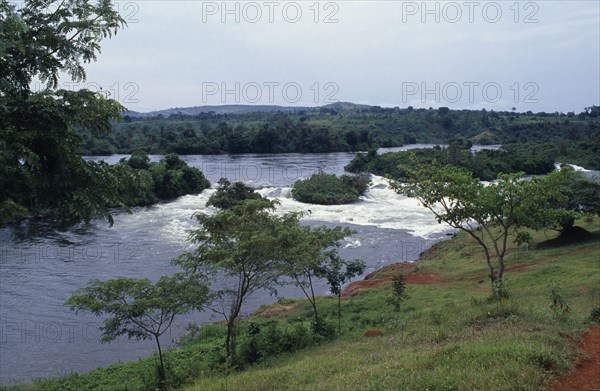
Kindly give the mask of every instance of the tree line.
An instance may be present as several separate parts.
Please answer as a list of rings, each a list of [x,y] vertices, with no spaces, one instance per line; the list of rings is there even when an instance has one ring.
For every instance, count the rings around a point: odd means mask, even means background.
[[[399,178],[405,175],[402,170],[408,164],[429,165],[435,162],[442,164],[460,167],[471,173],[480,180],[489,181],[496,179],[499,173],[510,173],[523,172],[529,175],[541,175],[551,173],[555,168],[555,161],[549,153],[527,153],[523,150],[509,147],[496,150],[489,149],[473,152],[469,149],[471,144],[460,140],[452,140],[448,147],[440,147],[415,149],[408,151],[392,152],[379,154],[374,150],[364,153],[357,154],[351,162],[344,168],[348,171],[355,173],[368,172],[381,176],[390,176],[394,178]]]
[[[442,107],[437,109],[385,108],[374,106],[367,108],[326,106],[290,112],[261,112],[230,114],[203,113],[196,115],[171,114],[167,119],[161,115],[147,118],[126,117],[123,123],[113,123],[113,132],[96,139],[88,132],[82,132],[83,142],[79,152],[89,155],[100,155],[116,153],[130,153],[138,149],[154,154],[177,153],[181,154],[260,153],[308,153],[362,151],[382,147],[394,147],[416,143],[448,143],[454,139],[461,138],[476,144],[499,144],[529,153],[533,147],[555,161],[567,161],[590,168],[600,168],[599,154],[600,136],[600,107],[593,106],[579,113],[533,113],[499,112],[483,110],[452,110]]]

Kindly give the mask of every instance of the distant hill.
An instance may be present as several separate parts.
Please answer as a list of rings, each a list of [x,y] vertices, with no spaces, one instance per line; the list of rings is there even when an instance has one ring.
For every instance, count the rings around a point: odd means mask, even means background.
[[[347,102],[337,102],[329,104],[320,107],[338,111],[347,110],[367,110],[374,106],[359,104],[358,104]]]
[[[267,113],[276,112],[296,112],[304,110],[317,110],[322,108],[339,111],[346,110],[368,109],[372,106],[356,104],[348,102],[336,102],[334,103],[318,107],[283,106],[275,105],[210,105],[187,107],[182,108],[178,107],[142,113],[143,112],[128,111],[123,114],[137,118],[143,118],[154,117],[161,115],[167,118],[174,114],[195,115],[212,112],[215,114],[241,114],[257,112],[263,112]]]

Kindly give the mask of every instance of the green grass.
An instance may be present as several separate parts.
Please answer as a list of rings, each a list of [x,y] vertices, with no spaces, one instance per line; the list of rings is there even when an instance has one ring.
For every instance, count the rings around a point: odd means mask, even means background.
[[[295,352],[259,357],[256,364],[232,370],[223,365],[223,324],[205,325],[180,348],[168,351],[166,360],[172,385],[189,391],[232,390],[540,390],[569,369],[578,353],[563,335],[578,336],[591,325],[590,312],[600,305],[600,220],[577,222],[593,234],[584,242],[557,243],[555,233],[534,232],[535,245],[527,252],[512,248],[507,259],[508,266],[520,265],[518,270],[508,270],[505,275],[512,296],[504,302],[489,300],[489,284],[486,265],[481,252],[465,235],[440,243],[425,253],[412,272],[435,273],[440,282],[434,285],[408,285],[409,299],[403,302],[401,311],[397,313],[387,301],[392,292],[390,283],[342,300],[342,333],[333,339],[294,336],[310,328],[311,310],[305,299],[287,299],[271,306],[264,306],[240,325],[239,351],[247,350],[251,340],[247,331],[251,326],[261,330],[259,345],[275,353],[293,345]],[[35,390],[138,390],[155,389],[156,357],[151,357],[135,362],[120,364],[65,378],[38,381],[34,384],[10,389]],[[330,325],[336,325],[336,298],[322,296],[318,301],[320,312]],[[550,293],[553,286],[557,287],[571,309],[565,315],[552,310]],[[382,336],[368,338],[363,334],[369,329],[382,330]],[[379,276],[391,274],[388,267],[379,272]]]
[[[502,303],[487,300],[489,295],[485,264],[478,249],[463,234],[427,252],[419,266],[420,272],[437,273],[443,282],[438,285],[408,286],[409,297],[399,314],[384,302],[391,293],[390,285],[362,292],[356,297],[345,299],[343,305],[345,335],[336,341],[265,362],[242,372],[202,378],[185,390],[504,390],[541,390],[556,377],[568,370],[577,356],[577,352],[561,334],[577,336],[589,327],[591,310],[600,304],[600,264],[598,239],[599,223],[582,222],[596,236],[584,243],[572,243],[566,246],[546,248],[540,245],[526,253],[513,250],[508,259],[508,265],[524,264],[530,267],[505,274],[511,290],[511,298]],[[567,315],[555,313],[550,306],[551,285],[558,285],[571,310]],[[332,315],[334,301],[324,298],[321,303],[324,314]],[[362,335],[368,329],[380,329],[384,336],[368,338]],[[547,240],[546,234],[541,232],[534,235],[538,245]],[[297,313],[307,316],[299,303]]]

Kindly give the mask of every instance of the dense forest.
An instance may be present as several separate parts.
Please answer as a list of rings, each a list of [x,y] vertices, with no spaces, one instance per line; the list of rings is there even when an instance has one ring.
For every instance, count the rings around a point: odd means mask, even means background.
[[[402,166],[429,165],[435,162],[460,167],[471,173],[480,180],[490,181],[496,179],[499,173],[510,173],[523,172],[530,175],[541,175],[550,173],[555,169],[554,160],[550,154],[537,151],[533,153],[527,153],[523,150],[512,148],[496,150],[482,150],[472,153],[469,149],[469,144],[460,143],[452,141],[447,148],[438,147],[414,149],[409,151],[393,152],[378,154],[374,149],[365,154],[360,153],[345,167],[346,171],[355,173],[368,172],[382,176],[390,176],[394,178],[402,178],[406,174],[402,172]]]
[[[447,143],[460,137],[474,144],[499,144],[527,155],[539,155],[554,161],[566,161],[589,168],[600,169],[600,107],[592,106],[579,113],[535,113],[499,112],[483,110],[453,110],[443,107],[437,109],[387,108],[346,104],[333,104],[325,106],[294,111],[225,113],[220,115],[211,112],[194,115],[174,114],[165,117],[161,114],[151,117],[124,114],[124,122],[114,123],[112,132],[95,139],[90,132],[82,131],[83,142],[79,152],[88,155],[107,155],[115,153],[130,153],[139,149],[151,154],[164,154],[172,152],[180,154],[261,153],[310,153],[348,151],[364,151],[379,147],[392,147],[415,143]]]

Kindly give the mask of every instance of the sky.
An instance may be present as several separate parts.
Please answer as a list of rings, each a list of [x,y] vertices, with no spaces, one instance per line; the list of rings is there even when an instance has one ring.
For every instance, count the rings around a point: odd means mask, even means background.
[[[129,109],[142,112],[177,107],[231,104],[272,104],[288,106],[318,106],[338,101],[393,107],[443,107],[473,109],[561,112],[582,112],[585,106],[600,105],[600,1],[458,1],[454,2],[420,1],[257,1],[253,2],[223,1],[160,1],[119,1],[115,3],[129,26],[112,38],[102,41],[102,52],[97,62],[87,65],[88,82],[67,87],[102,88]]]

